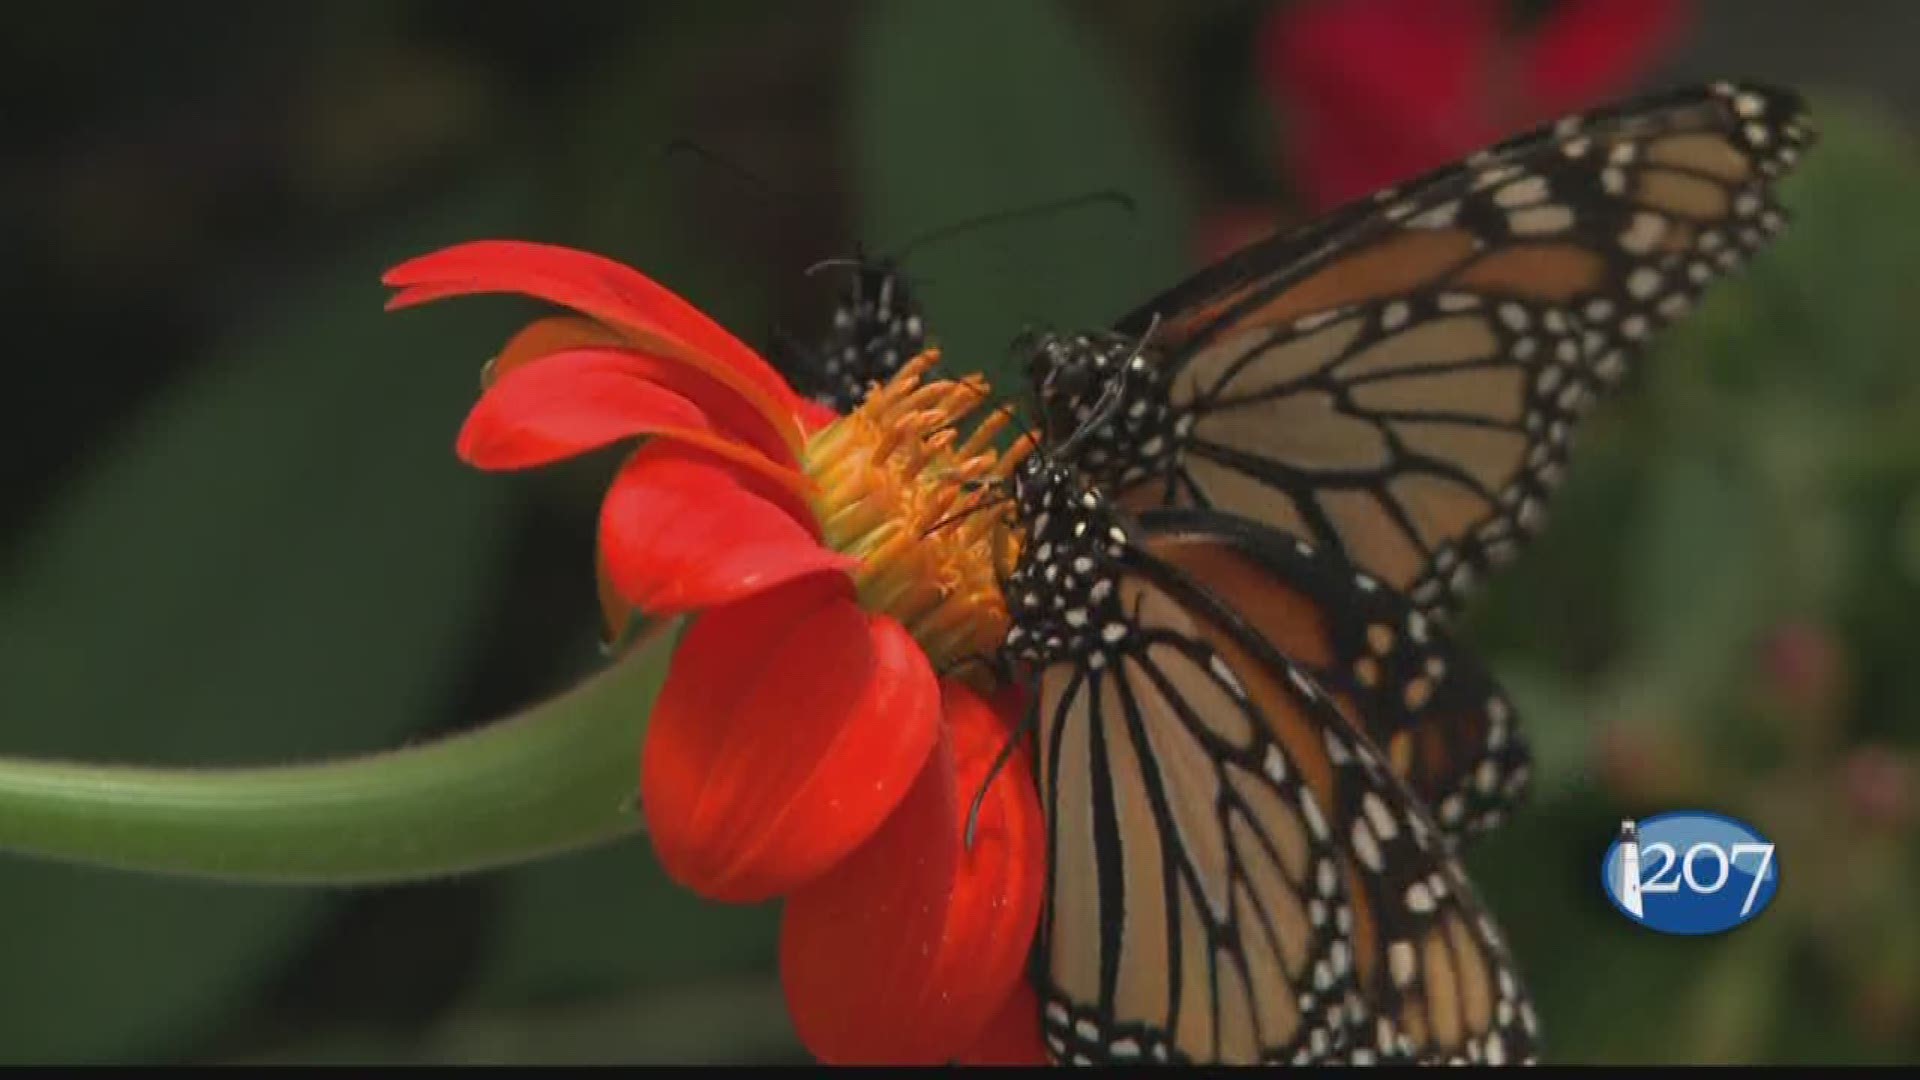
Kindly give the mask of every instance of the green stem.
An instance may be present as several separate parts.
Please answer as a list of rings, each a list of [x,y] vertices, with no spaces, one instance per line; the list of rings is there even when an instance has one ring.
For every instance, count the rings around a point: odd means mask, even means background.
[[[330,762],[274,767],[191,770],[0,758],[0,850],[120,869],[249,882],[331,884],[395,882],[499,867],[623,837],[637,830],[638,750],[675,636],[670,625],[658,625],[605,671],[515,717],[419,746]]]

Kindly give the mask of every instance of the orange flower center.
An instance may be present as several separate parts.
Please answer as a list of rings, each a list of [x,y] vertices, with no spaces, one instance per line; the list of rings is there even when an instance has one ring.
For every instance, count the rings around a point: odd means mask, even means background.
[[[929,350],[908,364],[852,413],[815,434],[804,449],[804,467],[818,485],[812,506],[828,546],[862,560],[854,579],[864,605],[897,618],[915,637],[939,669],[996,651],[1009,622],[999,582],[1010,569],[1017,548],[1003,485],[1031,445],[1021,438],[1003,455],[992,444],[1011,417],[1006,409],[996,410],[961,433],[988,397],[988,385],[980,376],[923,382],[923,377],[939,360],[938,350]]]

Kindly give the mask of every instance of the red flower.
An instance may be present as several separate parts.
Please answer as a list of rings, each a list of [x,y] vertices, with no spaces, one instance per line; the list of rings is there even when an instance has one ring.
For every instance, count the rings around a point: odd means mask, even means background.
[[[1761,666],[1774,695],[1797,712],[1816,716],[1832,712],[1845,695],[1846,659],[1842,644],[1831,630],[1815,621],[1794,619],[1775,625],[1761,641]]]
[[[1266,20],[1259,47],[1262,82],[1286,120],[1283,138],[1306,197],[1316,210],[1324,210],[1438,167],[1509,135],[1624,93],[1682,32],[1690,12],[1683,0],[1562,0],[1540,24],[1520,36],[1505,32],[1512,5],[1498,0],[1306,0],[1286,5]]]
[[[998,587],[1006,525],[991,512],[927,535],[928,527],[982,496],[973,482],[1012,464],[988,447],[1004,416],[992,415],[962,442],[953,428],[985,395],[980,382],[920,382],[935,357],[923,357],[844,419],[803,400],[752,350],[672,293],[627,267],[584,253],[533,244],[480,241],[416,259],[389,272],[393,308],[474,292],[522,293],[581,313],[533,322],[499,356],[457,442],[460,456],[481,469],[523,469],[644,436],[615,478],[601,508],[599,565],[613,601],[652,615],[698,614],[676,651],[641,753],[640,786],[648,832],[662,866],[678,881],[709,899],[742,903],[785,897],[780,965],[797,1031],[814,1055],[831,1062],[929,1063],[1005,1054],[1007,1011],[1032,998],[1022,979],[1038,917],[1044,862],[1043,824],[1029,771],[1018,756],[991,783],[970,850],[961,841],[966,811],[1009,734],[1015,699],[988,698],[936,669],[995,646],[1007,622]],[[1038,1046],[1038,1010],[1025,1009],[1024,1023]]]

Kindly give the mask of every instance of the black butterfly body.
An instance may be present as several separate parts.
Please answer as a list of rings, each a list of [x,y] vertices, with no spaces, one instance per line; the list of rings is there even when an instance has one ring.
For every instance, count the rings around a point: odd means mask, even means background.
[[[769,352],[774,366],[804,394],[844,415],[859,405],[873,386],[885,383],[928,346],[925,312],[905,274],[892,259],[855,259],[846,285],[833,310],[830,325],[817,344],[810,344],[785,334],[775,334]]]

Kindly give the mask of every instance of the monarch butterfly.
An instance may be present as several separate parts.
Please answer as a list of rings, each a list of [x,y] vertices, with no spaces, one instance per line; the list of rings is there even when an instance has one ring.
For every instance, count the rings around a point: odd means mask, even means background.
[[[809,274],[825,268],[843,268],[852,271],[833,309],[830,325],[820,343],[814,346],[788,334],[776,333],[770,343],[769,359],[787,379],[816,400],[844,414],[859,405],[873,386],[887,382],[908,362],[923,352],[928,343],[926,312],[902,265],[907,256],[931,243],[985,226],[1100,203],[1113,203],[1131,212],[1133,203],[1124,193],[1103,190],[975,216],[920,234],[887,256],[860,255],[824,260],[808,270]]]
[[[1538,1054],[1536,1017],[1498,929],[1460,867],[1452,838],[1486,827],[1525,786],[1525,757],[1507,701],[1446,639],[1440,624],[1475,581],[1530,534],[1565,462],[1573,426],[1658,327],[1680,316],[1708,282],[1739,265],[1785,222],[1770,188],[1813,140],[1799,98],[1787,90],[1717,83],[1569,118],[1246,251],[1135,310],[1110,333],[1040,336],[1028,355],[1045,433],[1074,432],[1037,450],[1016,474],[1012,499],[1024,541],[1005,589],[1012,621],[1004,652],[1037,674],[1028,722],[1048,826],[1049,883],[1034,961],[1048,1049],[1060,1062],[1193,1061],[1532,1061]]]
[[[1128,401],[1082,453],[1086,470],[1125,506],[1213,506],[1262,521],[1336,551],[1439,620],[1541,526],[1546,499],[1561,477],[1579,420],[1621,380],[1653,332],[1687,312],[1703,289],[1761,248],[1786,221],[1772,188],[1814,141],[1800,96],[1787,89],[1724,82],[1676,91],[1561,120],[1247,249],[1140,306],[1105,332],[1035,335],[1027,357],[1044,409],[1069,425],[1085,423],[1113,368],[1129,361]]]
[[[1376,614],[1397,601],[1337,572],[1305,543],[1262,525],[1208,510],[1154,510],[1128,521],[1071,468],[1066,446],[1034,451],[1014,477],[1015,513],[1027,536],[1005,588],[1012,620],[1004,651],[1037,675],[1027,724],[1038,738],[1037,778],[1048,823],[1049,883],[1034,957],[1046,1045],[1059,1062],[1522,1062],[1535,1057],[1535,1017],[1503,942],[1435,822],[1312,668],[1291,657],[1330,648],[1317,626],[1297,621],[1304,607],[1349,603]],[[1436,637],[1425,647],[1459,672],[1466,662]]]

